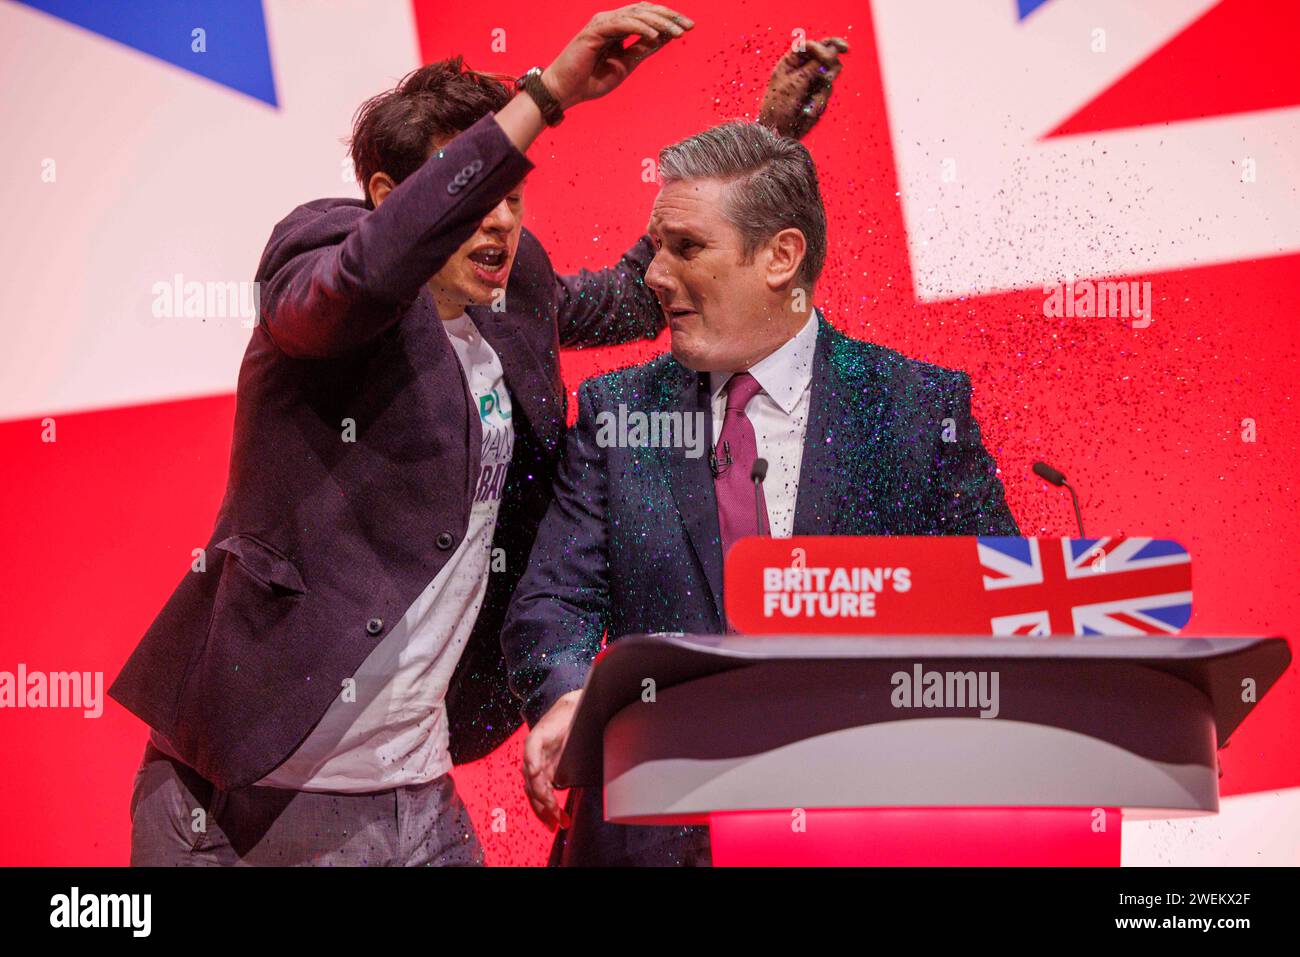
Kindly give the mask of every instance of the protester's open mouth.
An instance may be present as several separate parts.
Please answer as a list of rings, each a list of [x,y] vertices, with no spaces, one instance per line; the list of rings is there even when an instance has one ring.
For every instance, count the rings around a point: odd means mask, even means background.
[[[499,283],[504,282],[508,271],[508,254],[505,246],[485,245],[477,248],[470,253],[469,258],[475,274],[481,279],[490,283]]]

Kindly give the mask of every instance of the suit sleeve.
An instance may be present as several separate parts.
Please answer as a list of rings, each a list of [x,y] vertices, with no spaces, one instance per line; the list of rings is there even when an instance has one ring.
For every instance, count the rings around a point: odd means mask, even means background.
[[[1005,499],[1004,487],[998,475],[995,461],[983,445],[979,427],[971,412],[971,383],[966,373],[955,373],[950,378],[946,419],[934,460],[935,477],[934,483],[937,494],[937,534],[949,535],[1019,536],[1020,532]]]
[[[354,206],[346,225],[333,230],[311,215],[284,221],[273,235],[258,270],[262,320],[271,339],[288,355],[323,357],[344,353],[375,337],[394,323],[431,277],[473,233],[481,221],[533,165],[515,147],[489,113],[429,157],[419,169],[398,185],[378,208],[358,214]]]
[[[613,266],[597,271],[580,270],[576,275],[556,277],[558,305],[559,336],[562,345],[576,348],[617,344],[642,339],[652,339],[662,331],[665,321],[657,299],[644,281],[645,272],[655,254],[648,236],[643,236]]]
[[[591,665],[598,652],[609,620],[607,494],[606,459],[597,442],[590,382],[579,388],[579,418],[567,435],[565,451],[555,479],[555,495],[539,529],[526,570],[516,590],[502,632],[502,646],[507,664],[511,689],[522,702],[521,712],[531,727],[564,694],[582,688]]]

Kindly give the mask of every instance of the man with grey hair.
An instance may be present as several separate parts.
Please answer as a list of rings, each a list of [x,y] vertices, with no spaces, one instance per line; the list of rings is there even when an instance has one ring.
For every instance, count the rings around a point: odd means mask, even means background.
[[[813,161],[806,147],[754,123],[732,122],[707,130],[661,151],[661,187],[648,224],[656,255],[645,273],[671,328],[671,355],[584,382],[550,505],[501,634],[512,685],[532,730],[524,746],[524,784],[535,812],[549,826],[563,828],[552,851],[552,863],[634,865],[710,863],[707,829],[696,826],[624,826],[605,823],[598,789],[574,789],[561,809],[552,782],[589,666],[605,639],[650,632],[722,633],[728,629],[723,604],[723,557],[734,542],[747,535],[1019,535],[995,469],[971,414],[969,377],[836,332],[814,304],[814,290],[826,257],[826,218]],[[713,455],[692,457],[689,449],[613,440],[597,426],[622,405],[652,415],[671,412],[712,422]],[[750,471],[758,458],[768,461],[766,481],[756,489]]]

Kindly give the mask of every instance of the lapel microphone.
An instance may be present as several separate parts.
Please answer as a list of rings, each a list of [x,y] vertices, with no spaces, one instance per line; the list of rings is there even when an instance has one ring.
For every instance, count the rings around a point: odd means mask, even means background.
[[[709,464],[712,474],[715,479],[720,476],[725,469],[731,466],[733,463],[728,440],[722,443],[724,460],[720,461],[715,450],[710,452],[709,459]]]
[[[756,535],[770,535],[770,527],[765,531],[764,513],[762,488],[768,469],[768,462],[763,458],[755,458],[750,477],[755,489]]]

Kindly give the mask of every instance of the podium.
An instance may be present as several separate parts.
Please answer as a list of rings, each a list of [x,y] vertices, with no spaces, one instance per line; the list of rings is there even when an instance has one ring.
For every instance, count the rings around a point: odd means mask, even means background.
[[[603,787],[606,819],[627,824],[708,823],[715,864],[924,865],[1119,865],[1120,818],[1170,818],[1218,812],[1218,751],[1283,672],[1292,657],[1282,638],[1087,637],[694,635],[661,633],[623,637],[603,650],[592,667],[557,773],[556,786]]]

